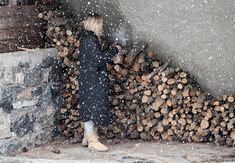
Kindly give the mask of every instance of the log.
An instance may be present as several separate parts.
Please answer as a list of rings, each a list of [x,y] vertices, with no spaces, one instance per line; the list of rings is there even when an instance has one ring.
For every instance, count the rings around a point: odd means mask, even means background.
[[[200,125],[201,128],[203,129],[207,129],[209,126],[208,120],[204,119],[204,121],[203,119]]]
[[[165,63],[161,66],[155,69],[154,70],[154,71],[150,73],[147,77],[149,80],[155,75],[158,73],[160,73],[165,70],[170,63],[172,59],[173,58],[169,58],[166,62],[167,63]]]
[[[233,130],[230,135],[231,139],[235,140],[235,130]]]
[[[145,51],[148,45],[146,42],[139,42],[136,47],[132,49],[129,55],[125,57],[124,62],[125,62],[124,66],[125,64],[125,67],[130,67],[133,63],[136,57],[141,53]]]
[[[157,97],[153,103],[151,107],[151,109],[155,110],[153,111],[158,111],[161,105],[163,104],[164,100],[162,98],[158,97]]]
[[[234,102],[234,97],[233,96],[229,96],[227,99],[229,103],[230,101],[230,103]]]

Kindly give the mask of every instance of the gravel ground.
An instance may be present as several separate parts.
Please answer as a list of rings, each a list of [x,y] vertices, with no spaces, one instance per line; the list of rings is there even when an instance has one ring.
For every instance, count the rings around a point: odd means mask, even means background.
[[[97,152],[91,151],[86,148],[82,147],[78,144],[68,144],[65,142],[55,142],[48,145],[33,149],[27,152],[18,154],[16,157],[0,157],[0,163],[168,163],[175,162],[173,163],[208,162],[235,162],[235,152],[232,148],[224,146],[216,146],[215,144],[211,143],[198,144],[194,143],[163,142],[155,142],[133,141],[125,140],[121,142],[117,141],[111,141],[105,143],[110,147],[110,151],[106,152]]]

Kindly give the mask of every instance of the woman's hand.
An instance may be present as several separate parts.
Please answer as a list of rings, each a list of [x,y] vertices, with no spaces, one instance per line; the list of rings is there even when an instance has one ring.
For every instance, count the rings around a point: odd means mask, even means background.
[[[112,46],[118,49],[118,53],[117,54],[123,53],[122,52],[123,48],[119,45],[115,44],[112,45]]]
[[[124,60],[122,53],[123,55],[123,51],[124,49],[119,45],[114,44],[113,47],[117,48],[118,50],[117,56],[116,54],[112,59],[115,64],[123,64],[123,60]]]
[[[117,47],[120,52],[122,49],[123,48],[119,45],[115,45],[116,49]]]

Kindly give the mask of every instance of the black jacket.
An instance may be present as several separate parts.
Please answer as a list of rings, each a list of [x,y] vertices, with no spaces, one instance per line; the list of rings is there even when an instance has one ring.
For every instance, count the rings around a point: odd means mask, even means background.
[[[108,94],[108,81],[106,69],[106,63],[110,62],[113,56],[118,53],[118,48],[109,48],[104,51],[101,50],[101,46],[99,41],[97,37],[94,32],[88,31],[83,31],[80,41],[80,56],[79,54],[80,63],[79,89],[80,97],[79,101],[80,105],[80,115],[82,122],[91,120],[97,125],[108,125],[110,121],[109,103]]]

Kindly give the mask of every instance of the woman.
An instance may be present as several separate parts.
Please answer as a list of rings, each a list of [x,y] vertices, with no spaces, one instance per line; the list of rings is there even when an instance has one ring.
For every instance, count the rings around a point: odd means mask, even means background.
[[[103,20],[101,16],[97,14],[92,14],[87,17],[83,22],[84,29],[81,36],[80,43],[80,74],[79,79],[80,91],[79,89],[80,97],[80,115],[81,119],[84,123],[84,137],[82,142],[82,146],[88,146],[89,149],[99,151],[107,151],[109,147],[107,147],[98,141],[98,137],[94,131],[94,125],[98,126],[104,126],[110,123],[109,101],[108,98],[108,80],[106,70],[106,63],[110,62],[112,57],[119,52],[118,47],[110,47],[103,51],[102,51],[100,42],[103,29]]]

